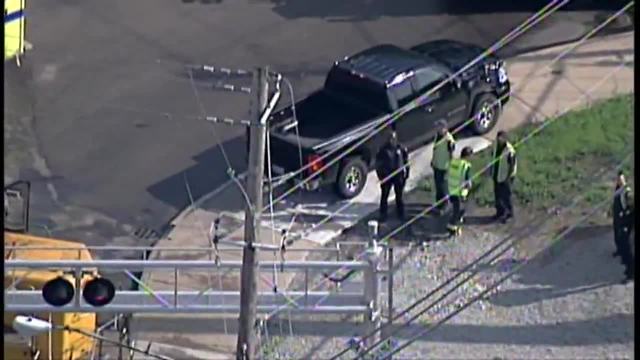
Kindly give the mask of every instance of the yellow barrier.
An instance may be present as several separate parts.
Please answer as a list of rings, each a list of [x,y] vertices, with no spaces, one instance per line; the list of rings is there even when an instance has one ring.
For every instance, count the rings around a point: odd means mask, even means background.
[[[25,52],[25,0],[5,0],[4,22],[5,30],[5,61],[15,58],[19,61],[19,57]]]
[[[49,248],[64,247],[66,250],[22,250],[14,251],[5,249],[4,259],[42,260],[92,260],[91,255],[84,245],[79,243],[15,233],[4,232],[5,246],[36,247],[45,247]],[[50,334],[43,334],[34,338],[34,349],[40,352],[39,360],[81,360],[88,359],[94,343],[93,339],[74,332],[55,330]],[[31,271],[19,270],[5,273],[5,288],[13,285],[18,289],[40,289],[46,282],[59,276],[63,276],[75,284],[73,276],[64,274],[60,271],[48,270],[37,270]],[[56,326],[67,326],[93,333],[96,329],[96,313],[47,313],[34,316],[50,322]],[[5,335],[15,333],[9,336],[5,336],[4,345],[4,359],[18,360],[31,359],[28,341],[20,339],[11,328],[11,324],[16,314],[4,312],[4,323]],[[85,276],[82,280],[83,284],[93,276]]]

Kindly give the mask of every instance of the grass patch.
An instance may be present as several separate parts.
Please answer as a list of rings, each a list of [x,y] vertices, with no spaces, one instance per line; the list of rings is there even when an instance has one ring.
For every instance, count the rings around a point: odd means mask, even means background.
[[[634,102],[632,94],[619,96],[598,102],[587,108],[570,112],[552,120],[546,120],[552,122],[520,145],[515,145],[541,124],[528,124],[510,133],[510,140],[516,147],[518,158],[518,172],[514,189],[514,201],[522,205],[538,210],[548,209],[567,198],[567,194],[580,194],[587,190],[587,204],[592,205],[611,197],[614,173],[604,175],[605,181],[594,184],[596,174],[600,174],[605,169],[611,169],[624,159],[633,148],[633,110]],[[490,173],[488,172],[475,179],[475,190],[472,195],[472,201],[481,206],[493,206],[493,187]],[[491,162],[493,148],[491,147],[473,156],[472,161],[474,174]],[[624,167],[629,182],[633,182],[633,156],[630,156]],[[433,180],[429,179],[425,184],[425,189],[430,192]]]

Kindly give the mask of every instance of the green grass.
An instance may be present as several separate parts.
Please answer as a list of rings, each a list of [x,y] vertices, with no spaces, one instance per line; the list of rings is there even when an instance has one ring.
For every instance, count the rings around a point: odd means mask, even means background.
[[[518,157],[518,172],[513,190],[515,201],[539,211],[557,205],[558,201],[566,202],[568,194],[581,194],[586,191],[588,205],[603,201],[611,196],[613,180],[615,175],[611,170],[633,150],[633,95],[624,95],[598,102],[587,108],[570,112],[555,119],[541,130],[520,145],[516,144],[541,124],[529,124],[517,129],[509,134],[510,142],[515,145]],[[493,187],[489,172],[474,179],[476,188],[472,195],[472,201],[481,206],[493,206]],[[491,161],[492,147],[477,154],[472,158],[473,171],[474,175]],[[633,181],[633,156],[629,156],[624,167],[628,180]],[[425,185],[426,190],[430,191],[432,179],[428,179]],[[594,183],[595,177],[606,180]],[[603,170],[608,172],[601,176]]]

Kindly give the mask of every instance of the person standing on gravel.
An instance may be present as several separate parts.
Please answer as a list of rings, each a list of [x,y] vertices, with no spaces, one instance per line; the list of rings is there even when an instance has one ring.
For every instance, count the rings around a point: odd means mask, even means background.
[[[434,175],[436,209],[436,213],[439,215],[443,213],[447,206],[448,201],[447,200],[447,176],[449,169],[449,164],[452,158],[453,151],[455,147],[455,140],[448,130],[446,120],[439,120],[437,124],[438,130],[434,142],[432,158],[431,164]]]
[[[515,178],[517,170],[517,161],[515,148],[510,143],[507,138],[507,134],[503,131],[497,132],[497,138],[493,156],[492,174],[494,185],[494,193],[496,213],[494,219],[505,223],[514,216],[513,208],[511,199],[513,182]]]
[[[449,199],[453,207],[452,215],[448,224],[447,228],[451,236],[459,236],[461,233],[461,225],[463,221],[463,217],[465,212],[464,204],[471,188],[471,164],[468,160],[473,153],[472,147],[464,147],[461,153],[461,158],[451,160],[449,168],[448,183]]]
[[[633,255],[631,250],[630,235],[634,225],[633,212],[633,201],[631,193],[631,189],[627,184],[623,172],[620,171],[616,179],[613,203],[613,217],[614,239],[616,250],[612,256],[620,256],[622,264],[625,266],[625,278],[622,282],[626,282],[634,279],[634,264]]]
[[[400,219],[404,219],[404,210],[403,195],[404,187],[409,176],[408,150],[398,142],[396,131],[393,131],[388,143],[380,150],[376,157],[376,173],[380,181],[381,190],[380,209],[380,215],[379,222],[386,222],[387,214],[388,199],[392,186],[394,190],[396,201],[397,212]]]

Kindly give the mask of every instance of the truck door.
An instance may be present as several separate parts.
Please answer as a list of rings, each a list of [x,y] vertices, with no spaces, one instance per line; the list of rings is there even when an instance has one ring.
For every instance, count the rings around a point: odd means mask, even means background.
[[[466,116],[468,113],[469,98],[468,87],[464,85],[465,83],[464,74],[449,80],[452,74],[449,70],[435,68],[442,73],[441,74],[440,81],[447,81],[441,88],[442,96],[447,101],[443,101],[443,108],[442,110],[445,114],[449,127],[453,127],[459,125],[467,120]]]
[[[406,131],[411,131],[414,137],[414,143],[419,146],[434,136],[436,129],[436,123],[440,120],[448,121],[447,114],[448,112],[446,92],[444,88],[435,89],[436,86],[442,82],[442,74],[435,72],[430,69],[423,69],[417,71],[411,82],[415,99],[425,94],[430,94],[414,110],[412,127]]]
[[[404,145],[412,149],[416,147],[420,140],[421,134],[424,130],[426,122],[424,121],[425,111],[419,107],[415,107],[393,122],[392,127],[396,132],[398,136],[398,140]],[[390,87],[389,92],[396,109],[401,108],[416,99],[417,95],[414,91],[410,80],[408,79]]]

